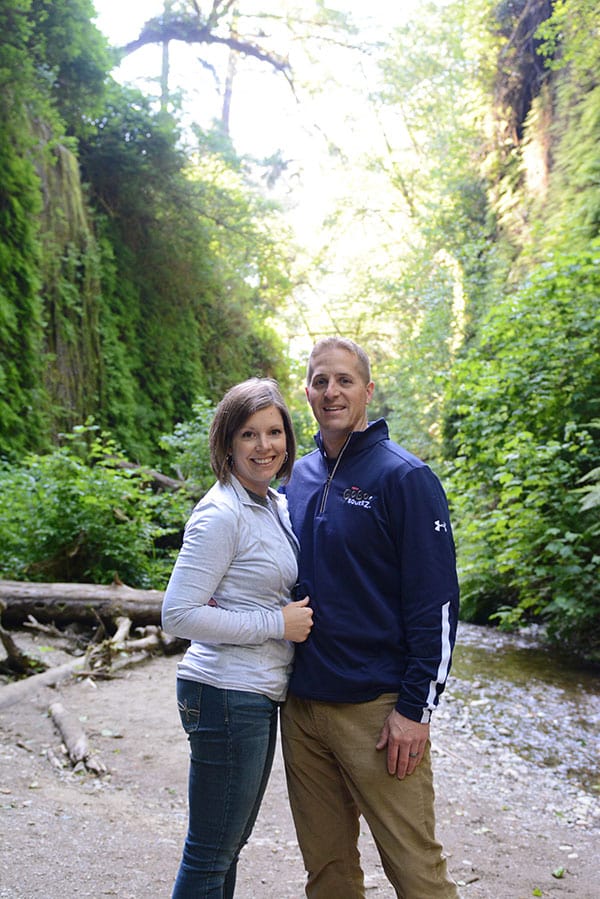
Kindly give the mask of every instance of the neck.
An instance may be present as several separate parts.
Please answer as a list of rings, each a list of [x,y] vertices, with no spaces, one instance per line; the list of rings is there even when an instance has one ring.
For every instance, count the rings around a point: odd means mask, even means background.
[[[342,433],[328,434],[321,431],[321,435],[323,442],[323,446],[328,457],[334,459],[338,456],[350,436],[352,432]]]
[[[249,491],[254,494],[266,498],[268,494],[269,485],[250,484],[244,479],[243,481],[238,475],[234,475],[238,481],[246,491]]]
[[[345,432],[335,431],[329,432],[321,428],[320,431],[324,449],[329,458],[337,458],[352,433],[364,431],[368,429],[368,420],[365,416],[363,427],[357,427]]]
[[[268,494],[268,486],[262,487],[246,486],[246,489],[252,493],[263,498],[266,498]]]

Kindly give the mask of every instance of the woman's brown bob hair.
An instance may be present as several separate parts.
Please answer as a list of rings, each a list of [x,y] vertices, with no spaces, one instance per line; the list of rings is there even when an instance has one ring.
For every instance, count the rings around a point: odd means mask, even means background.
[[[296,455],[296,442],[290,414],[284,401],[276,381],[272,379],[253,377],[229,389],[218,405],[210,429],[209,440],[211,467],[220,483],[229,483],[231,475],[231,449],[234,435],[254,413],[271,406],[277,408],[282,416],[286,438],[287,458],[275,476],[285,482],[290,478]]]

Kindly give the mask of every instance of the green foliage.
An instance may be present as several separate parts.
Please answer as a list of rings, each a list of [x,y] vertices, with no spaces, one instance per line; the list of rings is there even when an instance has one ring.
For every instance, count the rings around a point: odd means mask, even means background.
[[[32,1],[3,4],[0,17],[3,39],[0,51],[0,248],[0,452],[11,459],[28,450],[48,447],[51,433],[85,417],[97,405],[98,375],[101,371],[97,340],[97,314],[96,253],[79,181],[77,161],[66,144],[58,99],[72,104],[73,134],[77,131],[85,113],[86,83],[80,80],[84,70],[80,68],[66,76],[67,65],[61,69],[56,60],[84,56],[86,39],[104,43],[89,21],[94,8],[83,0],[65,0],[53,3]],[[95,92],[100,93],[107,69],[98,64]]]
[[[384,299],[377,311],[391,326],[389,356],[376,359],[378,395],[394,436],[422,456],[434,460],[440,452],[451,460],[451,476],[445,475],[456,518],[464,617],[480,621],[495,620],[508,627],[542,617],[555,639],[567,638],[591,656],[599,636],[597,470],[600,454],[594,422],[598,417],[598,250],[587,251],[598,230],[599,47],[596,4],[583,0],[574,3],[458,3],[431,6],[427,24],[418,16],[396,34],[383,66],[386,88],[383,99],[394,104],[409,132],[411,148],[396,153],[389,175],[411,218],[410,249],[396,266],[395,277],[386,271],[368,285]],[[535,116],[526,119],[527,154],[519,147],[527,112],[540,86]],[[551,36],[551,64],[545,72],[539,46]],[[536,184],[539,193],[527,195],[529,184]]]
[[[546,59],[548,68],[554,71],[569,69],[574,77],[586,91],[597,84],[597,61],[598,45],[597,22],[598,10],[596,0],[555,0],[552,6],[551,15],[537,28],[536,39],[540,42],[539,51]],[[569,87],[574,88],[574,80]]]
[[[53,198],[45,203],[41,219],[42,256],[40,270],[44,320],[45,364],[44,380],[53,402],[48,414],[53,434],[74,425],[97,413],[104,373],[99,324],[102,306],[100,292],[101,254],[81,188],[77,158],[66,146],[49,143],[38,164],[41,172],[44,196]]]
[[[553,169],[547,201],[540,216],[540,242],[545,246],[561,246],[568,230],[570,248],[576,249],[588,247],[590,240],[600,235],[600,156],[598,152],[600,137],[600,85],[598,81],[600,62],[600,35],[597,28],[598,10],[596,0],[573,0],[567,4],[561,0],[554,4],[553,14],[538,32],[544,38],[549,67],[552,71],[555,95],[552,134]]]
[[[455,350],[454,343],[464,326],[464,274],[459,265],[445,254],[440,253],[434,262],[426,251],[415,255],[407,267],[406,273],[388,285],[386,293],[390,307],[387,314],[396,327],[397,353],[390,358],[374,358],[374,367],[377,373],[375,403],[371,412],[387,417],[392,435],[421,458],[430,459],[439,454],[439,423],[441,419],[445,389]]]
[[[106,77],[111,65],[111,60],[106,39],[92,23],[95,12],[92,0],[31,0],[29,14],[32,25],[30,51],[39,76],[46,84],[51,98],[70,135],[77,137],[83,133],[91,119],[100,111]]]
[[[480,337],[455,367],[446,427],[447,453],[454,456],[449,486],[455,509],[463,591],[463,616],[478,621],[500,607],[499,618],[506,624],[541,616],[556,639],[566,636],[588,653],[600,638],[600,525],[593,507],[581,505],[581,478],[599,466],[600,453],[594,421],[598,415],[600,308],[600,246],[584,254],[557,258],[540,268],[528,285],[501,303],[482,324]]]
[[[0,10],[3,38],[0,54],[0,454],[12,458],[48,447],[50,438],[92,415],[133,457],[156,465],[157,438],[189,415],[196,395],[218,398],[233,383],[252,374],[273,374],[285,381],[283,344],[270,322],[289,289],[289,258],[272,234],[275,211],[257,197],[231,147],[219,150],[208,138],[201,142],[193,165],[181,148],[175,122],[136,92],[121,88],[108,77],[110,62],[105,40],[91,22],[94,12],[91,0],[9,0]]]
[[[30,30],[26,15],[29,3],[13,0],[0,6],[0,187],[0,455],[18,454],[34,439],[43,442],[44,423],[40,408],[44,398],[40,353],[42,345],[42,309],[38,294],[40,281],[39,266],[41,252],[38,217],[41,209],[39,182],[32,156],[35,138],[27,112],[28,107],[40,112],[40,97],[34,84],[33,71],[27,47]]]
[[[478,78],[482,55],[480,17],[489,5],[486,1],[467,4],[458,0],[450,5],[427,3],[421,13],[395,32],[382,64],[384,87],[380,100],[400,112],[411,142],[386,160],[391,184],[408,210],[407,244],[391,271],[382,273],[380,264],[368,285],[378,299],[381,327],[389,336],[387,348],[376,356],[377,386],[376,400],[389,420],[392,434],[423,459],[439,456],[439,438],[446,386],[457,349],[495,299],[508,265],[497,243],[496,219],[488,197],[488,185],[484,167],[486,98]]]
[[[533,99],[539,92],[545,76],[543,60],[540,51],[539,28],[552,13],[552,3],[548,0],[502,0],[493,4],[493,14],[492,32],[498,36],[498,51],[495,57],[495,107],[500,116],[505,119],[510,138],[519,139]]]
[[[271,374],[284,379],[282,342],[265,320],[282,300],[290,286],[284,271],[289,264],[265,225],[273,211],[252,194],[239,172],[239,161],[233,164],[216,155],[208,140],[201,143],[193,163],[187,161],[178,145],[178,133],[166,116],[157,117],[141,94],[112,87],[96,132],[81,142],[81,159],[93,206],[102,211],[103,309],[100,323],[105,374],[99,418],[129,451],[144,460],[155,450],[157,435],[170,432],[175,422],[188,419],[195,396],[202,395],[216,401],[232,384],[254,374]]]
[[[300,458],[307,453],[315,449],[315,445],[314,437],[318,430],[318,426],[305,399],[300,404],[290,403],[289,407],[295,434],[297,447],[296,459]]]
[[[581,509],[584,511],[600,508],[600,466],[593,469],[581,478],[581,482],[584,486],[579,489],[579,492],[582,497],[581,502]],[[600,420],[589,423],[591,428],[600,429]]]
[[[159,445],[168,453],[167,460],[179,477],[189,481],[194,495],[203,495],[215,480],[210,461],[209,436],[210,427],[216,408],[206,399],[201,397],[193,405],[193,418],[176,425],[173,434],[160,437]]]
[[[158,546],[169,542],[164,538],[179,531],[189,512],[190,500],[186,494],[154,494],[143,471],[121,468],[122,457],[113,442],[99,434],[96,425],[86,424],[63,436],[64,444],[48,454],[28,456],[20,466],[0,468],[0,529],[4,537],[0,548],[0,571],[2,577],[16,579],[110,583],[116,574],[130,586],[163,588],[173,562],[172,552]]]

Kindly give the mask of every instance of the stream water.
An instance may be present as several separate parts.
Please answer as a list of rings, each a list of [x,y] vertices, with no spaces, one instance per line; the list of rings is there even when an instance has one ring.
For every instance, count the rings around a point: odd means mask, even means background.
[[[583,668],[544,647],[535,631],[518,634],[508,634],[491,628],[461,623],[447,690],[453,715],[462,715],[461,725],[481,740],[509,745],[514,752],[530,761],[555,771],[570,782],[600,799],[600,672]]]

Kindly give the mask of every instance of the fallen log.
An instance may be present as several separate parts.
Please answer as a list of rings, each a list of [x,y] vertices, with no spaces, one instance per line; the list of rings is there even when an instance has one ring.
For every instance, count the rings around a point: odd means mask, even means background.
[[[111,678],[121,669],[148,659],[157,651],[161,650],[167,654],[177,652],[181,647],[181,642],[167,636],[157,627],[144,628],[144,635],[136,639],[127,639],[132,621],[124,618],[119,620],[115,635],[99,644],[89,646],[85,655],[62,665],[51,668],[41,673],[0,687],[0,710],[27,699],[36,694],[41,687],[54,686],[73,676],[92,679]]]
[[[189,491],[190,485],[183,479],[174,479],[156,470],[143,467],[131,462],[123,460],[116,460],[116,467],[128,470],[136,471],[151,481],[155,489],[174,491],[185,489]]]
[[[69,711],[63,705],[60,701],[55,701],[49,707],[49,713],[62,739],[67,755],[72,766],[83,765],[88,772],[95,774],[101,774],[106,773],[107,769],[103,762],[91,754],[86,733],[77,718]]]
[[[43,583],[0,580],[0,601],[6,605],[1,618],[6,627],[22,625],[32,615],[38,622],[64,625],[74,621],[97,625],[98,620],[111,622],[120,617],[128,617],[134,626],[160,624],[160,615],[164,591],[135,589],[121,584],[102,585],[75,583]]]
[[[89,747],[86,734],[78,719],[67,710],[60,701],[56,701],[49,705],[49,714],[61,736],[71,763],[75,765],[86,758],[89,754]]]
[[[47,666],[39,660],[32,658],[25,653],[18,647],[11,634],[8,633],[0,622],[0,640],[6,652],[6,661],[0,661],[0,671],[18,675],[30,675],[33,673],[39,673],[45,670]],[[0,620],[6,606],[0,601]]]
[[[36,693],[39,688],[46,686],[53,687],[71,676],[78,671],[84,669],[87,661],[84,656],[62,665],[53,667],[41,673],[0,687],[0,710],[23,701]]]
[[[32,616],[28,616],[28,620],[23,623],[23,628],[30,632],[47,635],[50,639],[54,648],[64,650],[72,654],[85,651],[86,648],[90,641],[82,636],[82,629],[76,630],[70,627],[62,630],[53,624],[41,624]]]

